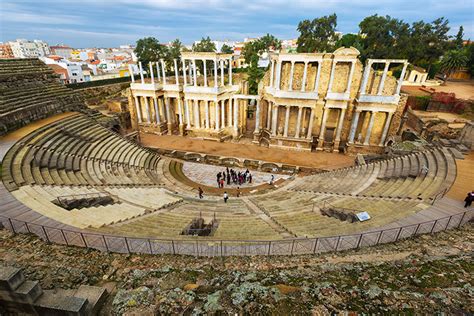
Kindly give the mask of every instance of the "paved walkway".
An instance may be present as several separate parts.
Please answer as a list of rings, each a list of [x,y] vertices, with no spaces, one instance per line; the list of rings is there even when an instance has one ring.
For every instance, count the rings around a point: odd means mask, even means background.
[[[268,148],[252,144],[244,143],[220,142],[205,140],[199,140],[186,137],[171,135],[165,135],[161,136],[157,135],[141,133],[141,144],[146,147],[155,148],[160,148],[172,150],[188,151],[223,156],[253,159],[270,162],[279,163],[315,168],[332,169],[354,166],[354,158],[346,155],[337,153],[292,151],[275,148]]]
[[[226,170],[224,167],[220,167],[211,165],[202,164],[190,162],[183,162],[183,173],[191,180],[198,183],[208,186],[212,186],[217,187],[217,173],[222,172]],[[251,169],[252,179],[252,183],[245,183],[240,186],[231,182],[230,186],[225,183],[225,187],[237,188],[238,187],[244,188],[249,187],[254,187],[265,183],[269,183],[271,179],[272,174],[263,172],[253,171]],[[275,174],[274,182],[280,179],[286,179],[290,176]],[[237,172],[245,172],[246,169],[233,169]]]

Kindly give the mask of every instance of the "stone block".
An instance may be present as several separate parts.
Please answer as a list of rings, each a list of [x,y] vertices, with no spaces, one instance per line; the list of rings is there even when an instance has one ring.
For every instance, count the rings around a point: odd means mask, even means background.
[[[85,285],[81,285],[76,292],[74,296],[80,298],[87,299],[88,303],[86,310],[86,315],[97,315],[100,310],[106,299],[108,294],[106,289],[102,287],[91,286]]]
[[[87,315],[86,311],[88,304],[87,299],[71,296],[62,296],[60,292],[49,291],[45,291],[41,297],[35,302],[35,308],[39,314],[44,315],[59,315],[78,316]]]
[[[25,280],[24,274],[23,274],[21,269],[13,267],[7,267],[2,267],[2,269],[0,269],[0,290],[4,290],[9,291],[17,289]]]

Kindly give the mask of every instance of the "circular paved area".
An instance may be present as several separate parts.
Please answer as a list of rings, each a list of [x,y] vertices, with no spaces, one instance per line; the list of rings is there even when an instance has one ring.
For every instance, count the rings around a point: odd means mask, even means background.
[[[217,188],[217,173],[224,172],[227,168],[220,166],[216,166],[196,163],[190,162],[183,162],[183,173],[191,180],[197,183]],[[252,183],[243,183],[240,187],[244,188],[257,186],[262,184],[269,183],[271,179],[272,173],[261,172],[252,170],[249,170],[252,175]],[[290,177],[286,175],[274,174],[274,181],[281,179],[286,179]],[[239,186],[238,184],[234,184],[232,181],[228,186],[226,181],[224,188],[226,187],[235,188]],[[246,169],[239,168],[235,168],[234,171],[239,172],[245,172]]]

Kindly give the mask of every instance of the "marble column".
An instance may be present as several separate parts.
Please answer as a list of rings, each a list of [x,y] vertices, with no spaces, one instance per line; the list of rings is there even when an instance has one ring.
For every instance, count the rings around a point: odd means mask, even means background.
[[[147,123],[151,123],[151,118],[149,105],[148,98],[146,95],[145,97],[142,98],[144,98],[146,111],[147,117]]]
[[[402,86],[405,74],[408,64],[409,63],[404,63],[400,77],[398,81],[395,94],[398,95],[399,95],[401,90],[401,86]]]
[[[225,128],[225,100],[221,100],[221,117],[220,128]]]
[[[302,112],[303,108],[302,107],[298,107],[298,114],[297,118],[296,127],[295,138],[299,138],[300,136],[301,121],[302,117]]]
[[[331,92],[332,92],[332,88],[334,80],[334,78],[336,67],[338,61],[337,60],[333,60],[330,77],[328,88],[328,93]]]
[[[271,128],[271,120],[272,108],[271,101],[268,101],[267,104],[267,118],[266,127],[269,131]]]
[[[335,139],[335,143],[339,144],[343,127],[343,124],[345,116],[346,109],[344,108],[342,108],[339,116],[336,133]],[[335,147],[337,147],[336,145]]]
[[[383,94],[383,90],[385,83],[389,67],[390,63],[389,62],[385,62],[385,66],[383,72],[379,85],[377,93],[377,95],[381,95]]]
[[[194,85],[193,75],[193,71],[194,67],[193,69],[192,64],[193,63],[189,62],[188,69],[189,79],[190,85]]]
[[[133,71],[133,68],[131,64],[129,64],[128,67],[129,73],[131,80],[132,83],[135,83],[135,79]]]
[[[320,79],[321,70],[322,66],[322,62],[320,61],[318,61],[317,66],[318,64],[317,69],[316,79],[315,81],[314,92],[318,93],[318,91]]]
[[[216,131],[219,130],[220,123],[219,108],[219,101],[214,101],[215,111],[215,129]]]
[[[286,108],[285,120],[284,131],[284,137],[288,137],[289,121],[290,111],[291,107],[287,105]]]
[[[232,56],[229,60],[229,85],[232,85]]]
[[[215,59],[214,62],[214,87],[217,88],[218,86],[218,79],[217,64],[217,59]]]
[[[209,129],[210,127],[210,120],[209,105],[209,101],[207,100],[203,101],[205,102],[205,121],[206,119],[205,123],[206,129]]]
[[[366,66],[364,70],[362,82],[360,86],[360,94],[366,94],[366,90],[370,73],[370,71],[372,67],[372,61],[368,60]]]
[[[324,140],[326,125],[327,118],[329,113],[330,109],[325,107],[324,110],[322,121],[321,125],[320,132],[318,139],[318,148],[322,148],[322,147],[324,144]]]
[[[187,85],[187,81],[186,68],[186,64],[184,58],[182,61],[182,71],[183,75],[184,85],[185,86]]]
[[[304,92],[306,87],[307,73],[308,62],[306,60],[304,63],[304,68],[302,81],[301,92]]]
[[[136,109],[138,121],[140,123],[142,123],[142,119],[141,108],[139,100],[140,99],[136,96],[134,97]]]
[[[178,110],[179,114],[178,112],[179,125],[182,126],[183,124],[182,105],[181,101],[182,101],[180,96],[178,94],[177,100],[178,106]]]
[[[351,126],[350,131],[350,133],[348,141],[349,143],[353,143],[357,127],[360,114],[361,111],[356,109],[353,117]]]
[[[279,60],[277,63],[277,69],[275,85],[276,90],[280,90],[280,86],[281,72],[281,63]]]
[[[166,84],[166,70],[165,63],[163,59],[161,59],[162,72],[163,80],[163,84]]]
[[[276,136],[277,134],[277,125],[278,119],[277,121],[278,115],[278,105],[274,104],[273,106],[272,123],[272,136]]]
[[[233,98],[229,98],[228,107],[228,125],[229,127],[233,126]]]
[[[312,131],[314,119],[314,110],[315,109],[311,108],[309,120],[307,135],[307,138],[310,139],[312,138]]]
[[[207,77],[207,69],[206,60],[203,60],[203,64],[204,78],[204,87],[207,87],[208,86]]]
[[[352,81],[353,76],[355,68],[355,61],[352,61],[348,80],[345,93],[350,93],[350,92]]]
[[[288,91],[292,91],[293,89],[293,84],[294,68],[295,62],[293,61],[291,61],[290,75],[289,82]]]
[[[253,132],[257,133],[259,131],[260,127],[260,101],[258,98],[256,101],[256,106],[255,123],[255,131]]]
[[[161,80],[161,72],[159,66],[159,62],[155,62],[156,69],[157,73],[157,78],[159,83]]]
[[[149,64],[150,73],[151,81],[152,84],[156,83],[154,81],[154,75],[152,63],[151,61]]]
[[[186,120],[187,128],[190,129],[191,127],[190,115],[189,102],[192,100],[186,99],[185,100],[185,108]]]
[[[391,122],[392,118],[394,113],[392,112],[387,112],[387,115],[385,123],[383,130],[381,139],[379,144],[380,146],[384,146],[385,142],[388,132]]]
[[[271,60],[271,66],[270,81],[270,85],[268,86],[273,87],[274,77],[274,67],[275,61],[273,60]]]
[[[156,120],[157,124],[161,124],[160,114],[159,112],[157,99],[155,96],[153,99],[155,112]]]
[[[196,61],[194,58],[192,62],[193,66],[193,80],[194,86],[197,86],[197,74]]]
[[[171,116],[171,109],[170,98],[165,98],[166,113],[167,119],[168,134],[172,134],[171,133],[172,122],[173,120]]]
[[[144,84],[144,78],[143,73],[142,62],[139,62],[139,69],[141,81],[141,84]]]
[[[364,145],[369,145],[370,143],[370,139],[374,122],[376,112],[371,111],[370,114],[370,119],[366,134],[365,136]]]
[[[237,134],[238,130],[238,125],[239,105],[239,101],[238,99],[234,99],[234,105],[233,109],[234,111],[233,115],[234,123],[234,130]]]
[[[200,116],[199,101],[196,99],[194,99],[194,114],[195,128],[200,128]]]
[[[175,79],[176,85],[179,85],[179,79],[178,64],[176,59],[173,60],[174,64]]]

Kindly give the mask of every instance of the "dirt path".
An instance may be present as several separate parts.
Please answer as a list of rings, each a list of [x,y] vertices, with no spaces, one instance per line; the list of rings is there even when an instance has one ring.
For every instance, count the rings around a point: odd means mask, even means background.
[[[331,169],[345,167],[354,165],[354,157],[347,156],[342,154],[321,152],[302,152],[263,147],[252,144],[242,143],[223,143],[205,140],[199,140],[173,135],[166,135],[162,136],[146,134],[141,134],[142,145],[153,148],[160,148],[174,150],[188,151],[218,155],[252,159],[280,163],[316,168],[322,168]]]
[[[467,192],[474,190],[474,186],[473,182],[474,176],[474,152],[472,152],[466,156],[464,160],[456,160],[457,170],[457,175],[454,183],[450,190],[448,191],[447,196],[462,201],[466,196]]]

